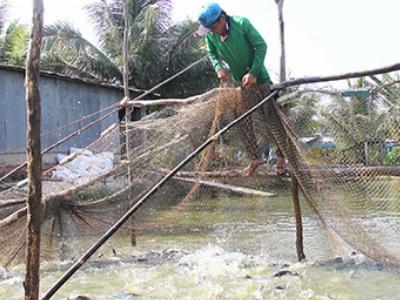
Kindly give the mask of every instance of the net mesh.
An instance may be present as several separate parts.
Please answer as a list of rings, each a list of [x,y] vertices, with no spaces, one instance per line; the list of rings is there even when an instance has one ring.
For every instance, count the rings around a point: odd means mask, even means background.
[[[343,251],[356,250],[373,260],[395,271],[400,271],[399,173],[396,141],[399,137],[399,111],[388,104],[388,90],[373,90],[365,96],[344,97],[333,90],[321,97],[321,91],[295,89],[278,99],[271,100],[211,143],[200,155],[190,162],[149,199],[131,221],[124,225],[123,232],[136,235],[156,229],[161,233],[176,229],[183,234],[194,229],[184,223],[176,224],[177,215],[187,214],[188,218],[195,218],[191,211],[212,209],[212,203],[223,197],[243,196],[250,197],[270,197],[290,193],[291,181],[296,180],[301,190],[304,227],[304,251],[307,257],[313,259],[338,255]],[[136,122],[122,123],[107,130],[86,149],[94,153],[113,153],[112,168],[98,174],[67,181],[54,180],[50,171],[45,174],[43,185],[43,256],[59,257],[73,250],[70,242],[81,238],[99,236],[116,221],[151,188],[200,145],[219,130],[269,94],[268,87],[244,90],[233,87],[225,87],[212,90],[202,95],[192,97],[189,105],[170,105]],[[0,193],[0,252],[2,264],[7,264],[20,258],[24,251],[26,214],[25,203],[27,192],[25,188],[13,188]],[[295,239],[294,234],[289,237],[281,232],[295,228],[294,218],[293,222],[265,233],[265,238],[272,243],[262,243],[271,256],[284,257],[285,253],[278,252],[273,245],[283,238]],[[198,220],[203,232],[218,231],[218,226],[209,228],[207,220]],[[292,177],[278,175],[285,167]],[[398,87],[392,84],[389,91],[398,95]],[[251,209],[261,209],[250,202],[243,201]],[[250,168],[260,165],[253,173],[245,174]],[[283,157],[286,165],[275,165]],[[286,209],[294,210],[289,202]],[[236,237],[241,238],[239,228]],[[77,159],[73,157],[67,164]]]

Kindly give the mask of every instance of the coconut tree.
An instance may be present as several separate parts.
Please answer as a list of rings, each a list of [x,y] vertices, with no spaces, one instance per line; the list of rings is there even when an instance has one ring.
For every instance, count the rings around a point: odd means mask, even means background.
[[[121,82],[122,76],[120,66],[106,53],[83,37],[80,32],[67,22],[59,22],[50,26],[46,26],[44,30],[44,38],[42,60],[42,67],[53,71],[70,75],[76,75],[80,77],[100,80],[103,81],[114,81]]]
[[[0,61],[13,65],[17,65],[21,66],[24,65],[26,59],[27,49],[29,37],[29,30],[27,25],[19,24],[18,21],[14,21],[8,26],[6,31],[4,35],[0,40]]]
[[[381,106],[385,113],[386,118],[380,128],[381,132],[383,132],[385,139],[386,156],[384,160],[384,164],[392,165],[394,164],[398,165],[400,161],[400,148],[399,144],[400,138],[400,84],[399,86],[400,78],[400,74],[385,74],[380,77],[374,76],[369,77],[372,87],[372,92],[377,98],[381,100]]]
[[[202,41],[194,34],[197,25],[192,22],[185,21],[175,25],[171,19],[171,0],[127,0],[129,23],[129,85],[138,88],[147,89],[174,73],[188,63],[199,58],[206,53],[202,47]],[[65,22],[59,22],[45,29],[43,65],[56,71],[83,77],[120,83],[122,82],[123,57],[122,52],[124,24],[121,0],[115,0],[109,1],[101,0],[87,6],[87,11],[97,33],[99,44],[95,45],[91,43],[69,24]],[[215,76],[207,76],[210,69],[206,63],[199,67],[204,80],[200,80],[194,71],[185,75],[182,80],[173,82],[161,90],[164,96],[177,95],[176,90],[180,90],[184,96],[193,94],[192,83],[196,82],[195,92],[209,84]]]
[[[324,115],[327,121],[326,125],[329,129],[331,134],[335,136],[339,143],[346,160],[349,159],[366,164],[370,164],[382,160],[385,139],[387,138],[384,129],[387,118],[387,111],[376,94],[371,93],[368,95],[359,95],[355,94],[350,97],[336,97],[331,105],[325,110]],[[362,88],[372,88],[371,83],[365,78],[361,78],[354,82],[349,82],[349,86],[353,91]]]
[[[396,125],[399,126],[400,122],[400,86],[399,84],[400,80],[400,74],[383,74],[380,79],[376,76],[370,76],[369,78],[371,82],[372,93],[381,101],[381,106],[387,109],[389,115],[397,122]]]
[[[317,121],[318,113],[317,104],[319,100],[318,95],[313,93],[304,93],[297,98],[286,105],[291,120],[291,124],[293,128],[296,132],[298,136],[303,137],[315,136],[320,133],[319,122]],[[293,88],[292,87],[291,93],[299,89]]]
[[[4,63],[16,65],[23,65],[25,61],[27,45],[28,43],[29,33],[28,29],[26,25],[19,24],[18,21],[13,21],[5,31],[5,26],[7,21],[8,11],[9,6],[7,1],[0,1],[0,61]]]
[[[163,68],[158,68],[154,65],[154,72],[158,72],[158,79],[169,77],[176,73],[191,63],[203,57],[206,53],[204,45],[204,40],[194,34],[198,27],[197,23],[189,20],[184,21],[173,25],[167,28],[165,42],[163,45],[164,50],[163,63]],[[201,93],[208,89],[217,85],[215,73],[210,64],[205,62],[196,66],[191,70],[181,75],[180,80],[174,80],[167,86],[159,91],[164,95],[183,97]]]

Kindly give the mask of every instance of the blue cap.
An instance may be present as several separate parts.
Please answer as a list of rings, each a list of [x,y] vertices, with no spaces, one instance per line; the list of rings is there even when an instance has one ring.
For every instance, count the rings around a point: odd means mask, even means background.
[[[199,16],[199,21],[201,25],[207,28],[210,28],[213,23],[216,22],[221,15],[222,11],[221,7],[216,3],[209,3],[202,8],[202,11]]]

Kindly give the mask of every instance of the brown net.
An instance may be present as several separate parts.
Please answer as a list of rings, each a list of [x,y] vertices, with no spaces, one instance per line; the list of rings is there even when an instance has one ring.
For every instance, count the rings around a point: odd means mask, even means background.
[[[147,231],[167,232],[173,230],[183,235],[193,229],[183,222],[176,224],[178,214],[185,214],[191,219],[190,210],[211,210],[212,203],[223,197],[242,196],[267,198],[282,194],[290,194],[291,179],[287,176],[277,175],[276,161],[283,157],[286,161],[286,175],[290,172],[301,190],[304,226],[304,252],[309,259],[325,258],[354,250],[395,271],[400,269],[399,219],[400,201],[398,178],[399,149],[395,142],[399,137],[399,111],[387,103],[397,99],[385,90],[371,87],[366,95],[354,93],[348,96],[333,90],[327,92],[296,89],[279,98],[269,101],[253,114],[213,141],[204,151],[181,170],[141,207],[133,220],[125,225],[124,233],[139,235]],[[43,249],[46,256],[65,257],[72,252],[79,254],[83,249],[73,246],[75,241],[86,237],[96,238],[118,219],[151,188],[195,149],[220,129],[269,94],[267,87],[248,90],[232,87],[215,89],[202,95],[192,97],[188,105],[171,105],[146,117],[139,121],[112,127],[84,150],[80,150],[44,177]],[[23,254],[25,235],[25,206],[26,190],[22,187],[0,192],[0,250],[2,263],[7,263]],[[100,163],[95,160],[90,161],[91,155],[102,155],[112,161],[107,168],[97,172],[77,174],[71,167],[86,162],[91,167]],[[282,236],[279,228],[265,234],[265,238],[271,241],[267,250],[271,256],[286,256],[272,247]],[[206,233],[218,229],[208,227],[208,220],[198,220],[200,230]],[[397,86],[393,83],[389,88],[392,94],[399,95]]]

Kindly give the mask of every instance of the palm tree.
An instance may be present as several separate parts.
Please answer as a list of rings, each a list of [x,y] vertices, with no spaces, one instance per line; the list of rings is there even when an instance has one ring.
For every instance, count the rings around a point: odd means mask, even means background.
[[[285,106],[288,111],[290,118],[292,127],[296,132],[299,137],[307,137],[314,136],[319,134],[319,124],[317,120],[318,115],[317,104],[319,99],[317,94],[311,93],[304,93],[294,100]],[[302,91],[297,88],[293,88],[288,91],[293,92],[297,90]]]
[[[171,0],[126,0],[128,5],[129,27],[129,85],[138,88],[147,89],[173,74],[189,63],[203,56],[206,52],[202,47],[202,40],[193,34],[197,28],[196,24],[188,20],[175,25],[170,18],[171,12]],[[118,83],[122,82],[123,57],[122,52],[124,24],[122,5],[122,0],[114,0],[110,1],[101,0],[87,6],[87,10],[98,34],[99,46],[93,45],[68,23],[62,22],[49,26],[45,29],[43,65],[56,71],[79,76]],[[188,96],[206,88],[213,82],[215,76],[207,76],[211,69],[208,64],[201,64],[198,69],[187,73],[181,80],[177,80],[160,90],[164,96],[177,96],[177,90],[181,91],[182,96]],[[199,80],[198,74],[202,74],[204,80]],[[196,81],[195,89],[191,86]]]
[[[388,146],[386,156],[384,160],[384,164],[391,165],[398,165],[400,161],[400,148],[399,144],[400,138],[400,89],[399,84],[400,74],[385,74],[379,78],[376,76],[371,76],[369,77],[372,82],[373,93],[377,98],[381,100],[381,106],[385,113],[386,118],[380,129],[385,138],[385,146]]]
[[[20,66],[24,65],[26,59],[28,42],[29,38],[29,31],[27,25],[19,24],[18,21],[13,21],[8,27],[4,36],[1,37],[0,42],[0,61],[4,62],[8,64]]]
[[[391,118],[389,123],[395,122],[395,126],[398,128],[400,124],[400,89],[399,85],[400,75],[396,74],[391,75],[389,74],[384,74],[380,79],[376,76],[372,76],[368,77],[372,80],[371,86],[373,90],[373,94],[381,101],[381,106],[385,108],[388,114]],[[400,138],[398,135],[397,138]]]
[[[8,10],[9,6],[7,1],[0,1],[0,62],[1,62],[13,65],[23,65],[25,62],[26,55],[29,36],[29,31],[27,26],[20,24],[16,21],[12,22],[7,28],[4,33],[5,26],[7,22]]]
[[[96,79],[102,81],[108,81],[121,82],[122,76],[120,66],[115,63],[109,56],[82,36],[79,31],[70,24],[66,22],[59,22],[55,24],[44,28],[44,35],[42,61],[42,67],[59,73],[63,73],[69,75],[76,75],[83,78]]]
[[[384,130],[386,123],[388,119],[387,110],[382,104],[379,97],[372,92],[369,96],[359,96],[355,95],[348,98],[340,97],[336,97],[333,103],[324,113],[326,120],[326,125],[329,129],[331,134],[338,140],[343,151],[346,161],[353,160],[356,162],[361,162],[366,165],[376,162],[381,162],[383,158],[384,142],[388,138]],[[352,89],[366,88],[371,89],[373,85],[365,78],[361,78],[354,82],[349,82],[349,87]]]

